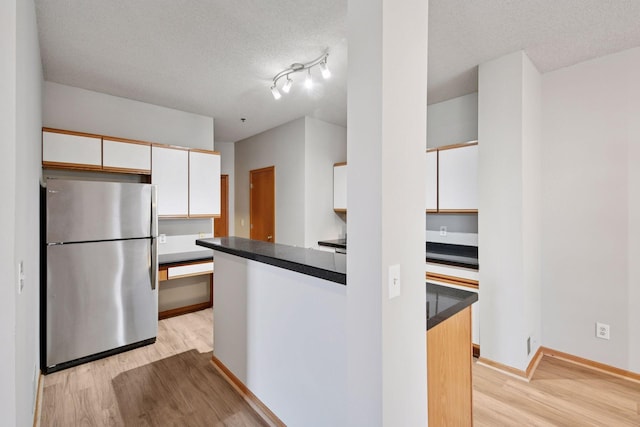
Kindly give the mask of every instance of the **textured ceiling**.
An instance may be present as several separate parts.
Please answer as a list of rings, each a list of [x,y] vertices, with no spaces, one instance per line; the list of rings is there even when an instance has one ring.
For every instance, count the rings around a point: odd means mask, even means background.
[[[346,126],[347,29],[346,24],[347,0],[308,1],[302,0],[36,0],[41,52],[46,80],[214,117],[216,141],[237,141],[304,115],[308,115]],[[546,72],[595,57],[640,45],[640,0],[430,0],[428,100],[432,103],[477,91],[477,64],[523,48],[541,72]],[[293,62],[308,62],[328,49],[331,80],[318,82],[310,94],[298,83],[287,96],[275,102],[269,90],[272,77]],[[298,74],[294,80],[301,83],[303,75]]]

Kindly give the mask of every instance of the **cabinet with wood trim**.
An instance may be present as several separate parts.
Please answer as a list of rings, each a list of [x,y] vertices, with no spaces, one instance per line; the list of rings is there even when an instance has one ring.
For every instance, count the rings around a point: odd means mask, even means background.
[[[333,182],[334,196],[333,203],[335,212],[346,212],[347,208],[347,164],[343,162],[334,164]]]
[[[426,154],[426,196],[426,208],[427,212],[437,212],[438,208],[438,150],[429,150]]]
[[[158,274],[159,288],[159,299],[162,299],[162,294],[168,290],[174,284],[178,282],[171,282],[177,279],[182,279],[199,276],[205,277],[208,282],[208,287],[207,300],[186,305],[173,307],[159,311],[159,319],[162,319],[175,316],[208,308],[213,306],[213,280],[214,265],[213,261],[190,261],[170,264],[160,265]]]
[[[428,150],[427,155],[427,202],[426,209],[427,213],[478,213],[477,179],[478,171],[478,146],[476,141],[468,143],[459,144]]]
[[[186,149],[153,145],[152,148],[152,164],[151,183],[157,185],[158,199],[157,211],[159,217],[188,218],[189,212],[189,151]]]
[[[209,151],[193,149],[189,151],[189,217],[219,217],[221,212],[220,193],[220,153]]]
[[[104,171],[144,174],[151,174],[151,143],[112,138],[103,138],[102,145],[103,143],[102,165]]]
[[[43,128],[42,139],[42,161],[43,167],[91,170],[102,170],[102,141],[101,137],[95,135],[63,131],[55,129]]]

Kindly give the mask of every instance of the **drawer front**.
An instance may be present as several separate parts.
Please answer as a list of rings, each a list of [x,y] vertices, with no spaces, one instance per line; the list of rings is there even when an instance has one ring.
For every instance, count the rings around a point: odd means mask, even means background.
[[[191,264],[173,267],[168,267],[168,279],[172,279],[181,277],[185,277],[204,274],[209,274],[213,273],[214,269],[214,262],[204,262],[206,263]]]

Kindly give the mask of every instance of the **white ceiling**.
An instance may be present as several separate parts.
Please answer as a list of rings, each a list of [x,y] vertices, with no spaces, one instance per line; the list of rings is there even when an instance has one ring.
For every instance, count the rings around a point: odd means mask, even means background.
[[[41,52],[46,80],[214,117],[216,141],[236,141],[302,116],[309,115],[329,122],[346,125],[347,30],[346,23],[347,0],[134,0],[36,0]],[[430,0],[429,33],[429,104],[477,91],[477,64],[523,48],[542,73],[588,59],[640,45],[640,0]],[[328,49],[332,78],[324,82],[318,77],[311,95],[298,83],[290,93],[276,102],[269,91],[272,77],[293,62],[306,62],[314,59]],[[293,80],[301,83],[303,75],[299,74]]]

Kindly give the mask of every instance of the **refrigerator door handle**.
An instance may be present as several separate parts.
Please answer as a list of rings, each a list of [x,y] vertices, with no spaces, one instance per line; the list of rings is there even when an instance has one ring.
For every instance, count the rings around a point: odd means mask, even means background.
[[[158,247],[158,243],[157,238],[153,237],[151,240],[151,262],[150,268],[151,270],[150,274],[151,278],[151,289],[155,291],[157,284],[157,279],[158,281],[157,275],[159,266],[158,265],[158,257],[157,253]]]
[[[158,226],[157,203],[157,185],[152,185],[151,188],[151,237],[158,237]]]

